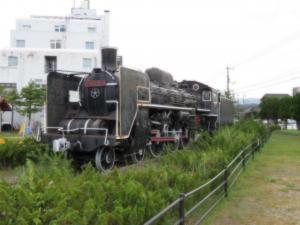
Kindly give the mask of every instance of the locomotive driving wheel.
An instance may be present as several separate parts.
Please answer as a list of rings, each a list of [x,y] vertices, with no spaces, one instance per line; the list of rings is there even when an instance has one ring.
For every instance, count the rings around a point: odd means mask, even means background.
[[[149,153],[151,157],[155,158],[159,157],[162,153],[164,148],[164,146],[162,142],[158,143],[159,142],[152,142],[148,144],[147,147]]]
[[[131,154],[130,155],[131,161],[134,163],[138,163],[144,160],[145,156],[146,149],[141,147],[142,148],[140,148],[135,152],[134,152]]]
[[[102,148],[98,150],[97,151],[95,155],[95,163],[96,167],[99,171],[103,171],[112,169],[114,167],[115,163],[115,158],[116,158],[114,149],[106,148]]]
[[[169,143],[170,147],[170,152],[175,152],[179,149],[180,145],[180,141],[178,138],[176,141],[172,142]]]

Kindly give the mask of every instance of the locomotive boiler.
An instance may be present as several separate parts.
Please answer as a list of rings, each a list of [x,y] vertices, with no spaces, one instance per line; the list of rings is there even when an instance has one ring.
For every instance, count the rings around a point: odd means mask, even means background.
[[[49,73],[47,83],[47,107],[46,114],[47,124],[42,134],[42,141],[51,144],[54,151],[63,151],[76,160],[92,161],[98,170],[110,169],[114,166],[115,162],[128,159],[134,162],[138,162],[143,160],[147,151],[152,157],[158,157],[162,152],[166,144],[172,152],[188,143],[196,131],[205,130],[212,130],[225,123],[231,123],[233,115],[232,102],[227,100],[216,90],[202,83],[194,81],[175,82],[171,74],[156,68],[152,68],[143,72],[117,65],[117,50],[113,48],[104,48],[102,52],[102,67],[93,69],[92,73],[65,73],[57,71]]]

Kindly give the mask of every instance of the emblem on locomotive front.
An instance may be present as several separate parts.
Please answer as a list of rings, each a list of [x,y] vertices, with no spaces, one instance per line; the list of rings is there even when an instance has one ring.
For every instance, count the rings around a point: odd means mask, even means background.
[[[93,88],[90,93],[91,97],[94,99],[98,98],[100,95],[100,89],[98,88]]]

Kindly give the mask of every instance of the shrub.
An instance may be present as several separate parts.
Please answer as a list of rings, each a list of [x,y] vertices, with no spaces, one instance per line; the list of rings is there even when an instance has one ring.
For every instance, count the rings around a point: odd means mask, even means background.
[[[6,140],[5,144],[0,145],[0,168],[7,167],[13,167],[21,165],[24,165],[27,159],[31,160],[34,162],[38,162],[41,156],[48,152],[48,146],[46,145],[38,144],[31,138],[27,138],[18,141],[14,140]]]

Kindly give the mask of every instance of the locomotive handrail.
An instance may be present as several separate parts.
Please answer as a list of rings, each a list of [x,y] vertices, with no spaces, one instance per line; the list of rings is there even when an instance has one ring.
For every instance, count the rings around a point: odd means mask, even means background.
[[[57,131],[62,132],[62,133],[63,138],[65,136],[65,132],[70,133],[70,132],[74,132],[82,130],[84,131],[88,130],[95,131],[105,131],[105,135],[104,144],[107,146],[109,144],[107,138],[108,140],[108,129],[106,128],[80,128],[68,129],[64,129],[64,127],[45,127],[45,129],[57,129]]]
[[[191,107],[182,107],[178,106],[164,105],[156,104],[142,103],[138,103],[138,106],[150,108],[165,109],[183,110],[184,111],[194,111],[195,109]]]
[[[50,127],[44,127],[43,129],[45,134],[46,132],[47,134],[47,130],[50,129],[58,129],[56,130],[61,129],[63,129],[63,127],[54,127],[48,126]]]
[[[73,132],[83,130],[101,131],[105,131],[105,135],[104,144],[107,146],[109,144],[107,139],[108,135],[108,129],[106,128],[77,128],[73,129],[58,129],[58,131],[62,132],[64,136],[64,132]]]

